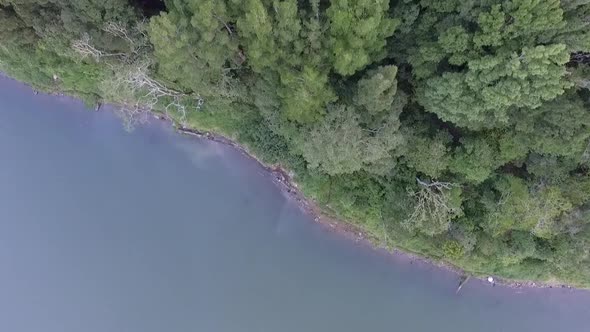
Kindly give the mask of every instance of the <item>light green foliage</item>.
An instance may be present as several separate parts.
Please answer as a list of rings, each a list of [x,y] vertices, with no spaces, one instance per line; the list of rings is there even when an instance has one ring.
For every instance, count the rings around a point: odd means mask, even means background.
[[[485,224],[486,229],[491,235],[498,236],[512,230],[530,231],[538,237],[549,238],[556,235],[557,222],[562,213],[571,210],[572,204],[564,197],[559,188],[551,185],[537,184],[529,188],[523,180],[509,176],[499,179],[495,184],[498,198],[487,203],[490,211]]]
[[[273,31],[278,46],[273,50],[282,53],[278,56],[284,61],[291,66],[297,66],[301,64],[301,58],[298,56],[303,52],[304,40],[300,38],[300,34],[302,31],[302,24],[301,19],[298,14],[297,2],[292,0],[290,1],[284,1],[274,0],[273,7],[276,13],[276,26]]]
[[[250,0],[245,6],[245,13],[237,20],[237,26],[245,48],[248,64],[261,76],[267,76],[273,73],[279,77],[276,93],[280,99],[281,105],[280,111],[286,120],[301,123],[311,123],[320,120],[328,103],[336,101],[337,97],[328,83],[329,70],[319,64],[326,63],[327,59],[323,55],[316,53],[319,49],[316,38],[321,38],[315,30],[322,28],[311,18],[307,23],[302,19],[295,0],[283,1],[273,1],[271,5],[259,0]],[[307,61],[307,57],[313,57]]]
[[[465,250],[463,246],[458,242],[453,240],[449,240],[451,241],[446,241],[443,245],[443,253],[444,257],[455,260],[460,258],[465,254]]]
[[[555,249],[555,254],[551,256],[550,261],[557,274],[563,277],[566,282],[582,285],[586,285],[586,281],[590,272],[590,252],[588,249],[590,246],[590,230],[586,228],[575,237],[563,236],[553,241],[552,243]]]
[[[184,90],[196,93],[203,97],[207,101],[212,98],[229,100],[237,98],[239,94],[235,81],[232,75],[232,71],[239,67],[240,60],[236,32],[228,25],[232,20],[225,1],[199,0],[193,0],[185,3],[181,1],[174,2],[168,13],[164,13],[151,19],[149,32],[150,40],[154,47],[154,54],[158,63],[158,73],[164,78],[181,86]]]
[[[261,0],[246,0],[244,7],[244,15],[238,19],[237,23],[240,35],[245,41],[246,52],[250,65],[257,71],[262,71],[268,67],[272,68],[277,58],[277,54],[273,36],[273,29],[272,18],[269,14],[267,9]]]
[[[354,223],[380,245],[398,247],[439,259],[447,259],[469,272],[501,275],[507,278],[557,280],[590,287],[590,57],[589,0],[357,0],[169,0],[163,12],[139,8],[140,3],[115,0],[0,0],[0,70],[41,90],[74,94],[90,105],[114,100],[140,113],[151,106],[184,126],[220,133],[239,141],[265,162],[279,165],[291,171],[300,188],[329,214]]]
[[[396,20],[386,17],[390,2],[386,0],[331,0],[327,13],[330,23],[330,46],[333,58],[335,71],[342,75],[351,75],[375,60],[380,60],[384,55],[385,39],[393,34],[398,23]]]
[[[538,201],[538,221],[532,231],[533,234],[541,238],[552,238],[560,232],[559,221],[558,217],[560,217],[562,213],[572,210],[572,205],[563,195],[559,188],[551,186],[539,189],[540,191]]]
[[[330,108],[325,118],[311,130],[303,146],[303,155],[309,163],[310,168],[320,168],[325,172],[331,175],[346,173],[352,173],[360,170],[364,167],[389,157],[389,152],[401,143],[401,136],[396,133],[400,122],[394,117],[383,123],[381,128],[372,131],[361,127],[359,121],[360,117],[353,107],[336,106]]]
[[[336,96],[331,89],[327,88],[328,80],[327,76],[310,67],[306,67],[300,72],[287,72],[281,75],[282,88],[278,90],[278,95],[282,97],[283,107],[283,111],[287,119],[303,123],[312,123],[320,119],[323,114],[326,104],[336,100]]]
[[[370,114],[374,114],[389,110],[391,110],[397,90],[397,82],[396,77],[397,71],[397,67],[393,66],[387,66],[385,67],[380,67],[373,71],[370,71],[366,77],[360,80],[357,84],[358,87],[355,96],[355,104],[366,109]]]
[[[487,232],[495,236],[501,235],[511,230],[518,230],[531,231],[538,221],[533,214],[537,212],[532,210],[536,206],[534,198],[531,195],[525,181],[515,177],[509,176],[505,176],[495,182],[496,197],[491,197],[484,201],[489,209],[484,226]]]

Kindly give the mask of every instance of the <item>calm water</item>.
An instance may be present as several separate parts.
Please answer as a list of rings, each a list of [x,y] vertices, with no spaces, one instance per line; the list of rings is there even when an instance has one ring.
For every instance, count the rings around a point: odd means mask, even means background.
[[[110,112],[93,112],[64,98],[36,95],[21,85],[0,77],[0,332],[242,332],[447,331],[590,331],[590,293],[556,289],[516,291],[472,281],[456,296],[457,279],[454,275],[423,264],[410,264],[361,246],[324,230],[289,201],[256,163],[233,150],[218,144],[177,135],[163,123],[153,123],[128,134]]]

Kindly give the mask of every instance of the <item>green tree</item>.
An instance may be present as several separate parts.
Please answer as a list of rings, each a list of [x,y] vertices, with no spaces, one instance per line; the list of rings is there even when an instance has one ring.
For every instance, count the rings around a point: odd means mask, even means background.
[[[356,95],[355,93],[354,101],[357,106],[362,107],[370,114],[375,114],[392,109],[397,90],[397,82],[396,77],[397,71],[397,67],[393,66],[383,66],[367,73],[365,77],[358,81]]]
[[[39,39],[34,29],[26,24],[17,14],[12,7],[2,7],[0,4],[0,20],[2,24],[0,27],[0,46],[7,50],[11,47],[31,46],[36,43]]]
[[[590,138],[590,114],[587,110],[587,107],[575,92],[570,92],[550,102],[544,104],[536,110],[524,109],[515,112],[510,122],[514,124],[513,139],[521,145],[529,147],[530,150],[541,154],[547,154],[580,158],[586,147]]]
[[[168,9],[168,13],[163,13],[151,19],[149,33],[150,40],[154,47],[154,55],[158,63],[157,69],[159,74],[168,81],[176,83],[185,90],[199,94],[205,99],[206,106],[213,99],[224,100],[228,102],[240,96],[239,88],[232,72],[240,68],[241,59],[236,32],[231,28],[232,17],[225,1],[198,0],[190,1],[175,1]]]
[[[559,0],[530,1],[526,0],[513,1],[467,2],[446,1],[442,2],[425,1],[421,3],[421,12],[415,23],[421,28],[407,32],[411,35],[407,40],[413,43],[413,55],[407,59],[412,66],[418,89],[418,100],[427,111],[437,114],[442,120],[452,122],[462,127],[477,129],[507,126],[510,113],[519,107],[538,108],[545,101],[551,100],[562,94],[571,85],[566,78],[565,64],[569,61],[568,46],[552,39],[565,25]]]
[[[337,97],[328,84],[328,76],[310,67],[306,67],[301,71],[287,71],[281,74],[281,87],[278,88],[278,94],[282,99],[282,109],[287,119],[302,123],[312,123],[318,121],[324,113],[324,109],[329,102],[336,101]]]
[[[488,213],[485,228],[490,234],[497,236],[513,230],[529,231],[540,237],[552,237],[555,233],[556,222],[561,215],[572,208],[571,203],[564,197],[558,187],[539,183],[530,187],[522,180],[509,175],[499,178],[494,185],[498,197],[485,202],[490,212]]]
[[[465,72],[448,72],[439,77],[428,79],[418,92],[421,104],[429,111],[436,113],[442,119],[470,128],[494,127],[507,125],[510,112],[515,108],[526,107],[534,109],[540,107],[544,101],[552,100],[573,85],[565,79],[566,72],[565,65],[569,59],[565,45],[556,44],[549,46],[537,46],[533,48],[524,48],[519,52],[511,52],[470,60],[466,66],[470,69]]]
[[[358,114],[354,108],[338,105],[329,108],[326,116],[322,121],[312,128],[303,145],[303,155],[311,168],[320,168],[325,172],[331,175],[355,172],[361,170],[366,166],[387,158],[392,150],[402,144],[402,138],[397,131],[400,121],[394,117],[383,123],[381,128],[371,130],[361,127]]]
[[[485,181],[499,165],[498,160],[498,152],[494,142],[490,142],[485,136],[471,137],[466,136],[462,138],[460,147],[455,150],[449,165],[449,169],[453,172],[464,176],[467,181],[472,182],[476,184]]]
[[[246,0],[244,6],[244,14],[237,20],[237,26],[244,43],[249,64],[257,71],[262,71],[268,68],[273,68],[276,64],[278,57],[277,47],[273,35],[273,19],[270,15],[267,8],[261,0]]]
[[[373,1],[365,0],[352,1],[346,0],[331,0],[330,5],[326,13],[330,22],[329,28],[330,34],[330,47],[333,59],[335,72],[341,75],[351,75],[372,62],[382,59],[385,55],[386,38],[392,36],[399,22],[388,16],[389,0],[377,0]]]

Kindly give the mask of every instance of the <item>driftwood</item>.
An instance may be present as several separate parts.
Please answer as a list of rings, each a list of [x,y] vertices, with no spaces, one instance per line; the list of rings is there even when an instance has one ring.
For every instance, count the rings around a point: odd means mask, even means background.
[[[471,276],[464,276],[463,275],[462,280],[459,285],[456,291],[456,294],[458,294],[462,288],[469,280]]]

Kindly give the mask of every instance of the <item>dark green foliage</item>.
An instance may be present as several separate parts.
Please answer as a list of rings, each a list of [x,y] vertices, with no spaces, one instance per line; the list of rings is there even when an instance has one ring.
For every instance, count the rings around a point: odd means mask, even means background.
[[[291,171],[304,192],[331,214],[357,224],[380,245],[399,247],[435,258],[445,259],[476,274],[499,274],[509,278],[559,280],[590,287],[590,60],[590,0],[401,0],[397,1],[377,0],[174,0],[166,1],[166,11],[134,7],[131,2],[116,0],[0,0],[0,70],[41,90],[66,92],[83,98],[87,103],[117,102],[137,113],[150,106],[182,125],[224,134],[241,142],[264,162],[280,165]]]
[[[512,110],[523,107],[537,108],[544,102],[561,95],[572,84],[566,80],[566,70],[564,66],[569,60],[567,46],[551,38],[564,27],[563,13],[558,0],[531,1],[527,0],[466,2],[444,1],[422,1],[415,24],[424,30],[413,36],[415,41],[413,52],[408,60],[413,65],[418,91],[419,101],[427,111],[435,113],[444,120],[474,129],[505,126]]]

